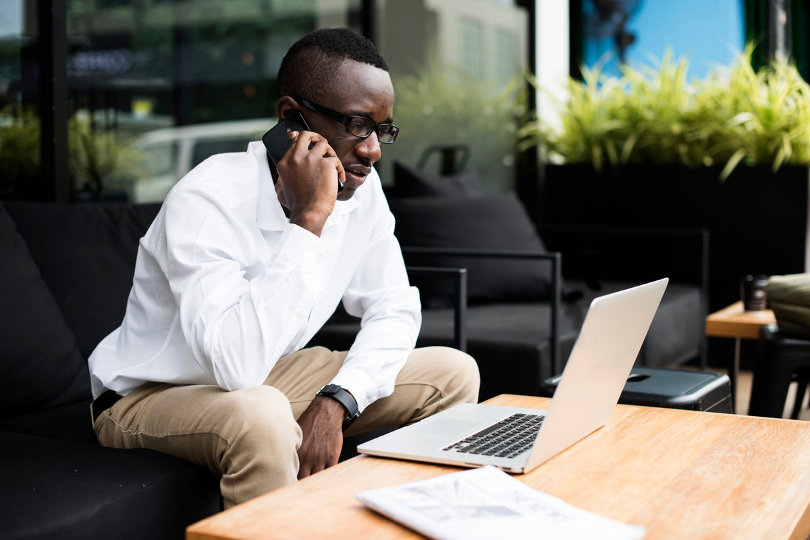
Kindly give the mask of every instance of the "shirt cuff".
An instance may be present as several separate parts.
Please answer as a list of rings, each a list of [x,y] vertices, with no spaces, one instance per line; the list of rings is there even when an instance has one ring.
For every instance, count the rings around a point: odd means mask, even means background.
[[[338,385],[350,392],[357,402],[359,412],[362,413],[365,408],[376,400],[384,396],[376,396],[377,392],[372,390],[376,390],[376,385],[372,379],[366,374],[356,369],[340,371],[329,383]]]

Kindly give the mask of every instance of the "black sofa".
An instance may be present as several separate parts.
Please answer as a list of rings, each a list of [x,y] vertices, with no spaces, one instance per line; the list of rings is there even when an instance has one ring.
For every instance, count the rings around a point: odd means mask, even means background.
[[[89,410],[90,394],[86,358],[101,339],[121,323],[131,282],[138,242],[159,209],[158,205],[67,205],[9,202],[0,204],[0,275],[4,290],[0,306],[0,469],[4,475],[0,496],[6,518],[0,522],[0,539],[182,538],[185,526],[222,509],[217,480],[205,469],[167,455],[145,450],[118,450],[99,447],[91,428]],[[482,398],[502,392],[536,393],[544,379],[552,374],[550,351],[549,259],[520,259],[505,265],[501,258],[484,257],[489,266],[476,265],[478,258],[445,257],[416,262],[469,267],[468,349],[478,360],[482,375]],[[467,247],[501,251],[546,251],[511,196],[479,197],[476,204],[448,199],[434,204],[392,202],[403,244],[425,239],[419,235],[443,230],[443,243],[457,246],[457,236],[472,242]],[[661,337],[649,349],[647,365],[672,365],[696,354],[698,347],[691,328],[701,293],[699,286],[675,284],[669,290],[651,333]],[[437,288],[433,271],[429,281],[421,282],[426,306],[420,344],[452,344],[456,311],[446,285]],[[565,282],[558,333],[563,357],[570,351],[589,297],[622,285],[618,282],[577,286]],[[341,349],[354,338],[353,322],[334,322],[314,340]],[[515,244],[494,233],[493,221],[505,226],[512,222]],[[470,238],[471,223],[479,227]],[[413,272],[415,283],[423,275]]]
[[[408,266],[467,268],[468,292],[466,314],[467,351],[476,359],[481,375],[481,400],[503,393],[538,395],[544,380],[558,373],[573,346],[591,300],[597,296],[665,276],[671,280],[636,363],[646,367],[675,367],[694,361],[705,367],[706,341],[703,328],[708,294],[708,232],[700,229],[627,229],[577,226],[536,228],[522,204],[514,195],[484,193],[473,170],[447,175],[432,175],[395,164],[395,185],[388,190],[388,203],[396,219],[396,231]],[[423,323],[417,345],[452,344],[453,315],[446,287],[412,276],[411,282],[419,286],[423,304]],[[314,337],[312,342],[339,349],[350,344],[359,327],[357,321],[339,313]],[[562,275],[557,292],[553,288],[553,253],[560,254]],[[560,299],[555,330],[552,317],[555,294]]]
[[[86,359],[100,339],[120,324],[130,289],[138,241],[160,208],[156,205],[67,205],[9,202],[0,204],[0,281],[3,291],[0,303],[0,466],[0,502],[4,517],[0,522],[0,539],[144,539],[183,538],[186,526],[222,509],[217,480],[208,470],[164,454],[146,450],[119,450],[100,447],[91,428],[89,408],[90,392]]]

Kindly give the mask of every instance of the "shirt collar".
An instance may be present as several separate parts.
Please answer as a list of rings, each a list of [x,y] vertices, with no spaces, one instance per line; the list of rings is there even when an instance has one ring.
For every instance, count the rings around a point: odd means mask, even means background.
[[[248,147],[248,152],[253,154],[258,163],[260,190],[258,221],[259,227],[265,230],[282,230],[289,222],[277,197],[269,167],[267,153],[261,141],[252,141]],[[325,229],[343,222],[347,215],[354,211],[358,206],[356,195],[347,201],[336,201],[334,210],[325,223]]]

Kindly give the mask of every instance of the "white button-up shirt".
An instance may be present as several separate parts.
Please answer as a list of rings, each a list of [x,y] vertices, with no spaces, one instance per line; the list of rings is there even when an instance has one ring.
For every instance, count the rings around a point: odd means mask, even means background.
[[[369,404],[392,393],[395,379],[414,346],[421,322],[419,292],[409,285],[399,245],[393,234],[394,224],[376,172],[372,172],[350,200],[337,202],[319,237],[289,222],[276,196],[263,144],[253,141],[246,152],[214,155],[187,174],[170,192],[153,224],[140,242],[133,283],[123,324],[100,343],[89,359],[93,397],[99,396],[106,388],[124,395],[146,381],[180,384],[209,384],[232,390],[261,384],[279,359],[303,347],[333,313],[341,299],[348,313],[362,317],[361,328],[339,373],[330,381],[351,391],[362,411]]]

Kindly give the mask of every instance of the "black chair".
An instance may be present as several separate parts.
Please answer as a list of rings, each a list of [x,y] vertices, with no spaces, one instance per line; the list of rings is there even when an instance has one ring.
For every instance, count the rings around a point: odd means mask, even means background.
[[[754,369],[749,414],[753,416],[761,416],[781,418],[784,410],[790,384],[795,381],[800,383],[791,417],[798,418],[807,383],[810,379],[810,339],[782,332],[776,324],[763,326],[761,332],[760,353]]]

